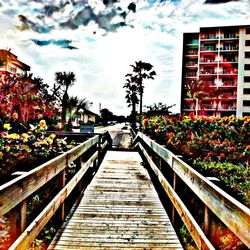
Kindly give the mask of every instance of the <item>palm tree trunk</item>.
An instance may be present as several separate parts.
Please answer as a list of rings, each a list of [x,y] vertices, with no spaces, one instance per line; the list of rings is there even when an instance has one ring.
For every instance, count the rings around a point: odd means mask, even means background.
[[[139,120],[140,125],[139,130],[142,131],[142,105],[143,95],[143,91],[141,91],[140,94],[140,122]]]
[[[132,128],[136,133],[136,103],[132,103],[132,109],[131,118]]]

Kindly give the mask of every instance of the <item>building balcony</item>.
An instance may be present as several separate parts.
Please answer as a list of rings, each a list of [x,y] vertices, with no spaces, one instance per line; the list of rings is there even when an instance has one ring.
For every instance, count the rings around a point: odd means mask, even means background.
[[[221,34],[220,39],[221,40],[238,40],[239,39],[239,35],[234,33],[230,33],[226,34]]]
[[[191,105],[184,105],[183,108],[184,111],[194,111],[195,110],[195,106]]]
[[[237,75],[238,73],[238,71],[236,70],[222,70],[224,71],[219,71],[218,74],[227,75]]]
[[[215,109],[213,105],[209,104],[203,104],[203,105],[199,107],[199,109],[210,110],[214,110]]]
[[[199,45],[199,40],[197,39],[191,39],[193,40],[188,40],[186,44],[187,45]]]
[[[237,96],[235,95],[231,95],[224,93],[226,94],[219,95],[218,98],[221,99],[225,99],[223,100],[227,99],[225,100],[230,99],[232,100],[237,99]],[[216,100],[216,97],[215,98]]]
[[[185,65],[187,67],[198,67],[198,63],[196,62],[191,61],[187,61]]]
[[[228,65],[234,64],[234,65],[238,63],[238,61],[234,60],[228,60],[224,59],[224,60],[219,62],[220,65],[227,65],[230,64]]]
[[[238,46],[225,46],[221,48],[220,47],[220,51],[238,51],[239,50]]]
[[[204,47],[201,47],[200,50],[202,52],[217,52],[217,51],[216,47],[212,46],[208,46]]]
[[[209,65],[212,64],[210,65],[217,64],[217,61],[213,60],[202,60],[202,59],[198,62],[201,64]]]
[[[201,40],[205,41],[206,40],[218,40],[218,37],[214,34],[201,34],[200,39]]]
[[[198,50],[187,50],[186,52],[185,50],[185,55],[188,56],[198,56]]]
[[[221,83],[223,84],[218,87],[225,87],[223,88],[227,87],[231,87],[229,88],[233,87],[237,87],[237,82],[231,81],[225,81]]]
[[[196,78],[197,76],[197,72],[187,72],[185,76],[186,77]]]
[[[199,74],[203,76],[204,75],[216,75],[216,72],[214,71],[200,71],[200,73]]]
[[[236,109],[236,107],[231,105],[224,104],[223,106],[223,104],[219,106],[218,109],[218,110],[222,111],[220,110],[227,111],[235,111]]]

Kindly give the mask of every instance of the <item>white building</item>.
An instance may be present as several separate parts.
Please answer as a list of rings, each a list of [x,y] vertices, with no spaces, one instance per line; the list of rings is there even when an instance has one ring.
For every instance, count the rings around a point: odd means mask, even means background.
[[[250,115],[250,25],[248,26],[235,26],[213,27],[206,27],[200,28],[200,32],[192,33],[184,33],[183,46],[182,81],[181,114],[187,114],[193,113],[199,115],[216,116],[220,117],[225,116],[229,116],[233,114],[237,116],[243,116]]]

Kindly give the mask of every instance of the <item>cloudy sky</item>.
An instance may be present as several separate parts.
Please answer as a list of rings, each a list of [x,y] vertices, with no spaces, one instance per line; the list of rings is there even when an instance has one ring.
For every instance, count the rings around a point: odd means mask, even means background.
[[[93,102],[92,110],[97,113],[100,102],[102,108],[107,108],[115,114],[129,114],[130,110],[127,106],[123,86],[125,82],[125,75],[131,71],[130,65],[140,60],[153,64],[157,75],[154,81],[145,82],[144,104],[149,105],[155,103],[162,102],[168,105],[176,104],[174,111],[179,110],[182,37],[183,32],[199,31],[199,27],[238,24],[250,24],[250,0],[231,1],[227,0],[81,0],[0,0],[0,48],[5,49],[10,48],[12,52],[17,55],[20,60],[31,66],[31,71],[36,76],[41,76],[47,84],[53,85],[55,72],[62,71],[73,71],[76,75],[77,81],[71,89],[70,94]]]

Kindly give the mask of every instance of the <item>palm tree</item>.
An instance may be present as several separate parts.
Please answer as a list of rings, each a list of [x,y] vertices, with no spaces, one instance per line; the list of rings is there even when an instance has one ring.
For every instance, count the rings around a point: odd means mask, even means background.
[[[211,93],[211,90],[204,81],[191,81],[193,82],[189,83],[190,93],[193,98],[195,101],[195,115],[199,115],[198,109],[199,107],[199,102],[200,104],[203,112],[203,108],[202,101],[205,97],[209,97]]]
[[[69,98],[68,93],[68,91],[69,87],[73,86],[76,80],[75,75],[73,72],[67,72],[69,73],[63,72],[56,72],[55,75],[55,79],[58,87],[59,86],[60,86],[58,90],[61,88],[63,89],[62,102],[62,115],[61,113],[62,121],[62,127],[64,127],[66,120],[66,112]],[[55,85],[54,87],[56,88]]]
[[[127,76],[129,75],[129,78],[126,79],[126,84],[125,82],[124,88],[126,88],[126,95],[125,97],[127,101],[129,107],[132,106],[131,117],[132,128],[135,130],[136,130],[136,106],[139,102],[139,100],[137,94],[137,86],[133,81],[130,76],[131,74],[125,76]]]
[[[133,82],[137,84],[137,90],[139,94],[140,98],[140,129],[141,131],[142,121],[142,113],[143,97],[144,87],[143,80],[146,79],[154,79],[154,77],[156,74],[157,73],[153,70],[153,66],[149,63],[140,61],[134,63],[136,64],[130,66],[133,68],[133,72],[132,74],[128,74],[125,76],[129,78],[131,82]]]

